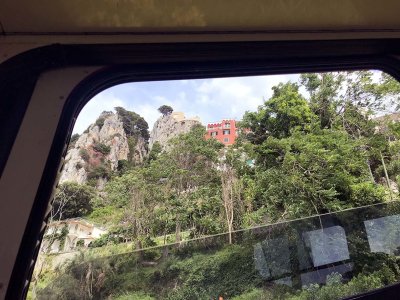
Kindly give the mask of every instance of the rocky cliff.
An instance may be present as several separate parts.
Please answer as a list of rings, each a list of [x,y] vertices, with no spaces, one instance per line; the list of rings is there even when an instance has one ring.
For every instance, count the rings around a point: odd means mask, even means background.
[[[162,148],[166,149],[168,140],[182,133],[189,132],[192,127],[197,124],[201,124],[198,118],[185,118],[184,114],[180,112],[175,112],[164,115],[156,121],[149,137],[148,124],[142,117],[137,114],[118,107],[116,109],[117,113],[109,112],[103,112],[99,117],[77,140],[72,142],[69,150],[66,155],[65,164],[60,179],[60,183],[68,181],[76,182],[81,184],[89,182],[96,185],[100,190],[111,174],[117,170],[120,164],[134,165],[143,162],[147,155],[149,149],[155,142],[159,142]]]
[[[145,138],[139,134],[127,134],[125,128],[126,127],[120,115],[112,112],[103,112],[97,120],[95,124],[90,125],[88,129],[77,139],[67,153],[66,160],[60,179],[60,183],[71,181],[79,183],[84,183],[90,180],[96,180],[98,185],[103,185],[105,181],[113,171],[117,170],[119,161],[131,161],[134,163],[142,162],[147,153],[147,142]]]
[[[155,142],[159,142],[163,149],[167,148],[167,143],[170,139],[179,135],[180,134],[189,132],[192,127],[197,124],[201,124],[201,123],[198,117],[190,118],[185,118],[184,113],[180,112],[172,112],[171,114],[167,114],[162,116],[156,121],[150,134],[149,146],[150,150]]]

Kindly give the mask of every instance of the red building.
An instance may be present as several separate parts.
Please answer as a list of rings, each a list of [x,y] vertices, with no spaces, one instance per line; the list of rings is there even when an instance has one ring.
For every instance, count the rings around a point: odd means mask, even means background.
[[[236,139],[238,135],[238,130],[239,130],[236,126],[236,121],[232,119],[224,119],[220,122],[216,123],[209,123],[207,126],[207,130],[206,139],[212,138],[216,139],[225,145],[225,146],[234,144]]]

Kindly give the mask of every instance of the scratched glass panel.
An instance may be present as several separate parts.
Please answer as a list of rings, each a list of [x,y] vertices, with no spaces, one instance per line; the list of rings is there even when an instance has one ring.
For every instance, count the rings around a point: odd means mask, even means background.
[[[234,232],[229,246],[229,235],[225,234],[158,247],[95,259],[83,258],[70,262],[66,269],[69,274],[74,274],[75,279],[60,272],[58,280],[49,283],[41,292],[40,299],[51,299],[63,282],[85,287],[87,280],[92,280],[91,292],[94,299],[101,299],[105,295],[101,291],[106,290],[107,285],[117,284],[120,279],[118,273],[129,274],[132,279],[131,283],[122,289],[153,295],[151,299],[215,299],[231,299],[234,294],[250,295],[253,293],[261,297],[256,299],[293,299],[305,293],[315,293],[327,286],[337,293],[337,299],[359,293],[377,286],[377,274],[394,274],[399,239],[400,203],[388,203],[293,221],[265,226]],[[153,285],[145,286],[136,283],[135,278],[147,277]],[[357,282],[363,290],[357,289],[351,282]],[[233,281],[242,283],[240,287],[231,285]],[[373,285],[368,284],[372,277],[376,281]],[[162,293],[168,286],[169,291],[168,295]],[[182,282],[190,282],[190,287],[182,284]],[[245,290],[243,286],[249,288],[252,292]],[[168,285],[174,281],[173,287]],[[388,284],[381,281],[381,285]]]

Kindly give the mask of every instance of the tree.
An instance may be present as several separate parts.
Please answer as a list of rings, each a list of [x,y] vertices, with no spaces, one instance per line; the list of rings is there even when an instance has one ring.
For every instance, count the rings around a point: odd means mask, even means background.
[[[125,109],[121,107],[115,107],[115,109],[118,115],[123,123],[123,126],[124,130],[128,137],[138,137],[139,135],[143,137],[146,142],[148,141],[150,134],[149,136],[148,127],[148,123],[138,114],[134,112],[128,111]]]
[[[361,151],[364,141],[352,138],[346,132],[342,131],[324,129],[313,133],[296,132],[287,138],[281,139],[270,137],[257,149],[257,164],[255,178],[257,189],[254,202],[255,207],[266,207],[271,221],[276,221],[281,219],[303,217],[309,215],[327,213],[357,206],[383,202],[385,199],[381,193],[373,194],[374,186],[370,179],[370,175],[365,162],[368,158],[368,152]],[[363,188],[364,202],[360,202],[359,183],[368,182],[372,188]],[[366,196],[366,192],[372,192],[370,196]]]
[[[337,98],[345,76],[341,73],[305,73],[300,76],[300,82],[310,94],[310,107],[315,114],[319,117],[320,124],[320,128],[331,128],[331,127],[336,115],[337,103]]]
[[[152,215],[154,202],[157,200],[154,196],[154,188],[149,187],[144,176],[144,170],[140,168],[135,168],[122,175],[111,180],[106,186],[107,198],[111,205],[122,212],[117,220],[115,220],[114,232],[118,232],[119,235],[124,241],[135,240],[137,249],[142,249],[141,239],[151,233],[153,219]]]
[[[163,105],[159,107],[158,110],[158,111],[164,115],[164,116],[169,115],[173,112],[173,108],[171,106],[165,105]]]
[[[162,195],[158,198],[163,200],[156,206],[160,222],[156,227],[170,230],[171,226],[175,227],[176,243],[181,240],[181,231],[189,229],[194,236],[207,233],[216,233],[218,226],[214,222],[219,222],[218,218],[219,210],[220,180],[215,165],[218,159],[218,152],[224,145],[213,139],[205,140],[204,137],[206,132],[204,127],[200,125],[191,127],[190,132],[180,135],[170,140],[168,150],[160,153],[150,161],[146,173],[146,179],[153,185],[154,189],[159,189]],[[161,216],[161,212],[167,213]],[[217,204],[214,208],[212,204]]]
[[[52,207],[52,220],[62,220],[70,218],[80,217],[88,215],[93,210],[92,204],[92,200],[95,196],[95,192],[94,189],[86,185],[81,185],[77,183],[71,182],[65,182],[57,188]]]
[[[232,244],[232,233],[234,229],[234,220],[236,216],[237,212],[237,208],[240,204],[242,200],[242,185],[240,179],[238,179],[233,168],[229,165],[225,165],[222,169],[221,173],[222,193],[222,201],[224,209],[225,216],[228,232],[229,244]]]
[[[295,83],[288,82],[284,84],[282,83],[273,87],[273,96],[269,99],[263,105],[259,107],[257,112],[246,112],[241,123],[242,128],[249,130],[247,137],[253,144],[260,144],[269,136],[280,138],[289,136],[292,130],[297,129],[306,131],[310,130],[312,122],[315,117],[310,108],[305,98],[299,92],[299,86]]]

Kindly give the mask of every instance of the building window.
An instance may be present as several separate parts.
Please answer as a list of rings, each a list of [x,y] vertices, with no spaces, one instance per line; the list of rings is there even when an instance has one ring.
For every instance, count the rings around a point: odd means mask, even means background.
[[[230,130],[223,130],[223,135],[230,135]]]
[[[213,137],[218,135],[218,132],[211,132],[211,136]]]
[[[232,124],[228,123],[225,123],[224,126],[224,128],[230,128],[231,126],[230,125]]]
[[[227,143],[225,142],[229,142],[229,138],[224,138],[224,142]]]

